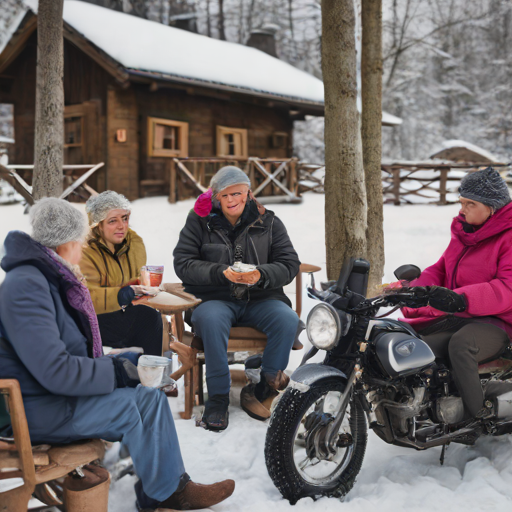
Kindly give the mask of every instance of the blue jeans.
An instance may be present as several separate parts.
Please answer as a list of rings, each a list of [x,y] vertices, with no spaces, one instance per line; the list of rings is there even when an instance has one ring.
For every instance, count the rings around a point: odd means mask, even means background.
[[[299,319],[296,313],[284,302],[277,300],[270,300],[250,302],[221,301],[213,300],[200,304],[194,311],[192,315],[192,322],[195,332],[203,340],[206,366],[206,379],[209,396],[229,393],[230,385],[230,377],[227,356],[227,350],[229,333],[232,326],[246,326],[256,328],[266,334],[268,341],[263,355],[262,366],[262,371],[267,374],[274,375],[280,370],[284,370],[288,364],[289,356],[298,328]]]
[[[156,389],[139,386],[135,388],[117,388],[111,394],[82,397],[78,397],[72,418],[68,423],[50,431],[51,442],[55,443],[59,442],[59,430],[62,430],[63,442],[69,442],[70,437],[75,440],[95,438],[99,438],[109,441],[122,441],[127,447],[132,458],[135,470],[147,495],[154,499],[149,501],[153,503],[166,500],[177,489],[180,479],[185,472],[174,422],[167,398],[163,392]],[[44,438],[42,431],[37,438]]]

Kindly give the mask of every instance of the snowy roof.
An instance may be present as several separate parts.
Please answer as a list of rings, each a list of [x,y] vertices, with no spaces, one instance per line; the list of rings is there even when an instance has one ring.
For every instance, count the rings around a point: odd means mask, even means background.
[[[128,71],[145,71],[225,85],[316,103],[323,103],[324,97],[323,84],[321,80],[257,49],[234,43],[218,40],[91,4],[75,0],[66,0],[64,4],[64,21],[119,63]]]
[[[447,159],[452,161],[461,162],[490,163],[499,163],[499,161],[496,157],[486,150],[478,146],[462,140],[447,140],[442,143],[442,148],[432,154],[430,158],[435,159]]]
[[[283,61],[257,49],[243,45],[219,40],[88,3],[76,0],[65,0],[63,14],[65,25],[65,36],[85,51],[93,52],[92,57],[103,65],[122,82],[134,79],[164,80],[227,90],[283,100],[308,107],[311,114],[322,115],[324,104],[324,86],[321,80]],[[382,125],[400,125],[403,120],[383,111]],[[37,14],[37,1],[24,0],[33,12]],[[92,45],[84,46],[75,37],[84,38]],[[15,26],[21,25],[23,16],[20,16]]]
[[[0,143],[14,144],[14,142],[15,142],[13,138],[8,137],[0,135]]]
[[[383,125],[392,126],[401,125],[403,121],[402,119],[398,117],[383,111],[382,114],[382,123]]]

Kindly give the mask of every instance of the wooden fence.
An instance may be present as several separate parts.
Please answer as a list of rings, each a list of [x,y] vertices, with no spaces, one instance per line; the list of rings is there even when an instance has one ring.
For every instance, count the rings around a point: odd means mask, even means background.
[[[444,162],[440,163],[432,161],[428,162],[403,162],[385,163],[381,165],[384,202],[399,205],[404,203],[411,204],[418,202],[428,202],[443,205],[455,202],[448,200],[448,194],[457,194],[460,181],[465,173],[477,171],[485,166],[462,163]],[[511,164],[492,164],[494,168],[504,169]],[[408,184],[416,184],[417,188],[412,189],[405,186]],[[414,201],[406,196],[411,196],[420,200]]]
[[[198,157],[191,157],[189,158],[172,158],[169,163],[170,185],[169,202],[174,202],[196,196],[206,191],[212,176],[222,167],[228,165],[234,165],[244,170],[250,178],[254,197],[281,196],[282,199],[288,202],[300,202],[298,187],[298,158],[276,159],[267,159],[252,157],[245,159],[210,158]]]
[[[63,199],[74,199],[82,202],[87,200],[91,196],[97,195],[97,192],[85,182],[89,178],[99,169],[103,167],[105,163],[101,162],[97,164],[71,165],[63,165],[63,192],[60,197]],[[32,176],[34,165],[0,165],[0,178],[9,182],[13,187],[25,200],[30,205],[34,204],[32,185],[27,182],[32,182]]]

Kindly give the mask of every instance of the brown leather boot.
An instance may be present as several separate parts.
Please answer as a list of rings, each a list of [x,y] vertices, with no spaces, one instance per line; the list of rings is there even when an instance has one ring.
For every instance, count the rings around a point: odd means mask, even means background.
[[[274,375],[268,375],[261,372],[260,383],[256,384],[249,384],[241,390],[240,399],[240,403],[242,408],[248,415],[257,420],[264,421],[271,417],[271,410],[272,402],[278,394],[278,390],[284,390],[288,384],[290,379],[284,372],[279,371]]]
[[[164,501],[159,504],[158,510],[163,512],[167,509],[176,510],[194,510],[208,508],[221,502],[231,496],[235,487],[235,482],[229,479],[209,485],[198,484],[191,481],[187,483],[184,489],[180,492],[176,492]]]

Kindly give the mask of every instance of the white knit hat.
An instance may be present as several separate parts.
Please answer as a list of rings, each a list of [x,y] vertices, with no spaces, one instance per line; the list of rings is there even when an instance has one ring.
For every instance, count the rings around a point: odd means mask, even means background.
[[[30,220],[32,227],[32,238],[46,247],[55,248],[68,242],[75,241],[82,242],[86,235],[88,228],[85,216],[68,202],[62,199],[50,197],[39,200],[30,208]]]
[[[86,212],[88,215],[90,227],[94,227],[96,226],[107,217],[109,211],[116,209],[126,210],[126,211],[131,212],[131,202],[123,195],[119,194],[114,191],[105,191],[94,197],[91,197],[86,203]]]

